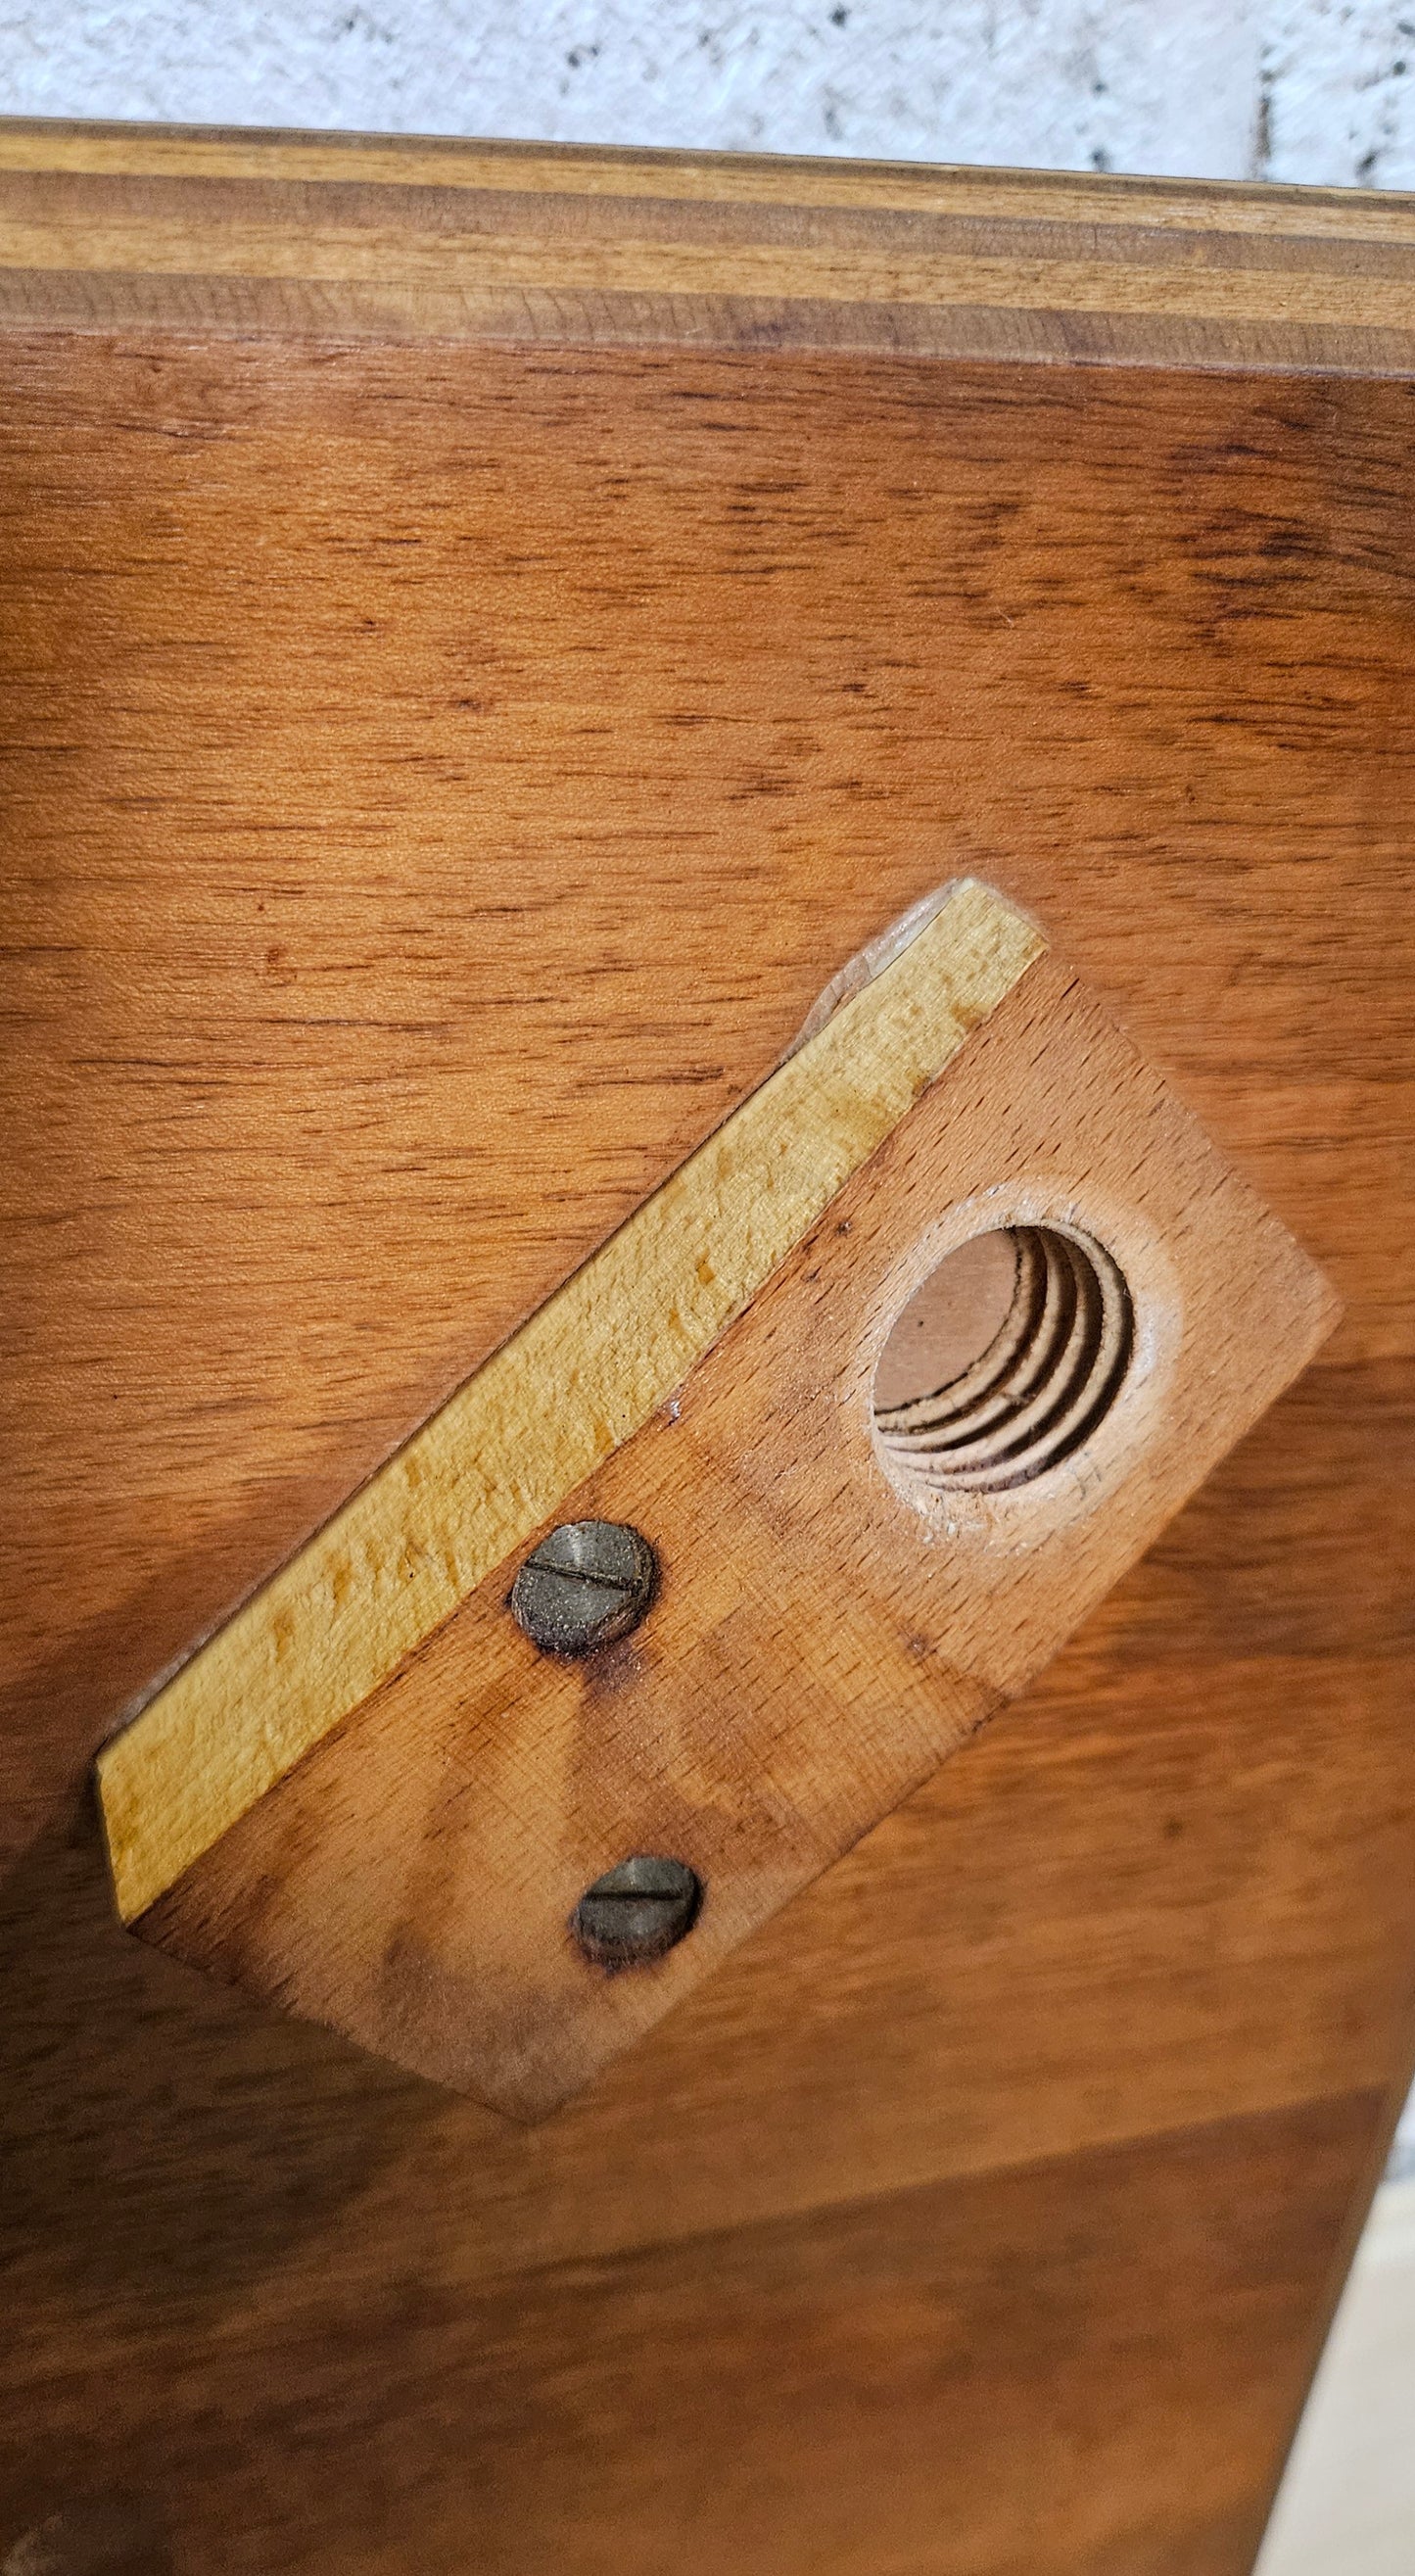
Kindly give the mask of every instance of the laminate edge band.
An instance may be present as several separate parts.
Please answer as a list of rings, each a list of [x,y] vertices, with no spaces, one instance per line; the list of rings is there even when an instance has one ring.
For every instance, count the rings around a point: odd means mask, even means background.
[[[1333,279],[1333,318],[1296,320],[1203,315],[1176,308],[1136,313],[1057,304],[907,303],[587,289],[444,287],[363,281],[61,268],[0,269],[0,330],[8,335],[151,334],[178,338],[523,345],[541,348],[658,348],[754,354],[826,354],[1403,379],[1415,375],[1415,330],[1339,320],[1342,280]]]

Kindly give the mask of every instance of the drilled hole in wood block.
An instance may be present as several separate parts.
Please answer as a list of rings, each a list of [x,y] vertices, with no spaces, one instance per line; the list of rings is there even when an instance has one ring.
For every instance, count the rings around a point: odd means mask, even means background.
[[[1072,1454],[1090,1436],[1119,1391],[1134,1343],[1133,1309],[1128,1287],[1118,1265],[1096,1240],[1059,1227],[1018,1226],[977,1235],[947,1256],[901,1312],[880,1359],[874,1390],[874,1417],[886,1463],[904,1486],[917,1492],[1001,1490],[1027,1483]]]
[[[125,1915],[158,1944],[524,2119],[567,2099],[1021,1691],[1323,1339],[1336,1309],[1322,1278],[1027,925],[989,890],[966,885],[736,1113],[105,1751],[103,1808]],[[652,1618],[606,1657],[535,1653],[506,1605],[510,1574],[560,1530],[643,1532],[666,1578]],[[935,1270],[933,1353],[912,1378],[879,1371],[885,1342]],[[917,1367],[930,1338],[915,1326],[890,1355]]]

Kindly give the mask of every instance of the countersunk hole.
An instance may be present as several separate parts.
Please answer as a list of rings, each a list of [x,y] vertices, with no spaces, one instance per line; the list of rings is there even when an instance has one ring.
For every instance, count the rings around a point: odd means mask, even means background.
[[[1090,1436],[1119,1391],[1134,1345],[1133,1309],[1125,1279],[1111,1256],[1094,1239],[1055,1227],[1017,1226],[975,1236],[944,1259],[899,1316],[879,1361],[874,1390],[874,1420],[885,1457],[903,1485],[919,1493],[999,1490],[1027,1483],[1074,1452]]]

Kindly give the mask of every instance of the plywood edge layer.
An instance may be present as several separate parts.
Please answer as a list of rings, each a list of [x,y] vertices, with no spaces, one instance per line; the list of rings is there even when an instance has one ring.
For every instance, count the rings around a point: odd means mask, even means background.
[[[1368,195],[762,158],[340,137],[230,135],[0,123],[0,329],[492,341],[563,345],[784,349],[1398,375],[1415,371],[1415,201]]]
[[[339,343],[487,344],[566,349],[659,349],[1167,368],[1402,379],[1415,374],[1415,329],[1359,321],[1340,280],[1324,280],[1324,308],[1299,318],[1255,311],[1222,317],[1190,309],[1181,290],[1142,313],[1093,300],[1032,302],[1030,285],[1017,301],[898,301],[525,287],[478,288],[184,273],[0,268],[0,334],[158,335],[180,341],[222,339]],[[1272,282],[1271,303],[1307,303]]]
[[[98,1759],[100,1797],[119,1908],[125,1921],[139,1915],[549,1517],[561,1500],[650,1418],[966,1040],[1046,948],[1037,926],[984,884],[962,879],[909,947],[790,1057],[240,1613],[185,1666]]]
[[[1253,235],[1322,234],[1341,240],[1415,239],[1415,195],[1410,192],[856,158],[497,139],[0,116],[0,173],[65,174],[75,178],[248,180],[310,185],[458,188],[469,192],[523,190],[551,196],[662,197],[716,204],[955,212],[1006,217],[1039,212],[1078,223],[1144,223],[1162,229],[1240,229]]]

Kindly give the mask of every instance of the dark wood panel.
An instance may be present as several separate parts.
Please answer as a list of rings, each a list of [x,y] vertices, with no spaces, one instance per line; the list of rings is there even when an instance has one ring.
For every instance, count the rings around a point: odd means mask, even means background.
[[[124,2492],[156,2497],[178,2532],[177,2567],[211,2571],[461,2571],[469,2564],[535,2576],[548,2564],[648,2576],[710,2540],[717,2564],[773,2576],[828,2567],[849,2576],[1002,2576],[1038,2566],[1093,2576],[1241,2576],[1265,2505],[1253,2464],[1274,2461],[1290,2430],[1331,2282],[1332,2254],[1380,2105],[1365,2094],[839,2204],[617,2254],[572,2253],[545,2267],[458,2286],[370,2259],[369,2165],[388,2152],[399,2109],[385,2083],[380,2119],[354,2149],[332,2122],[298,2139],[232,2088],[220,2107],[225,2146],[207,2234],[125,2246],[126,2194],[110,2180],[81,2272],[110,2320],[129,2295],[129,2330],[81,2338],[7,2419],[12,2517],[40,2516],[58,2494]],[[283,2287],[292,2251],[303,2251],[304,2295],[293,2305]]]
[[[172,2519],[176,2574],[635,2576],[698,2554],[748,2576],[1241,2576],[1412,2047],[1415,1765],[1410,1745],[1412,535],[1409,384],[1307,369],[1407,367],[1411,206],[1380,198],[374,142],[0,128],[0,754],[8,837],[6,1329],[19,1343],[3,1512],[7,1832],[38,1838],[4,1888],[2,2545],[76,2494],[138,2493]],[[1029,903],[1348,1300],[1332,1355],[1250,1438],[1038,1686],[571,2110],[530,2138],[205,1982],[117,1934],[76,1780],[117,1708],[287,1552],[768,1068],[840,961],[932,882],[965,865]]]

